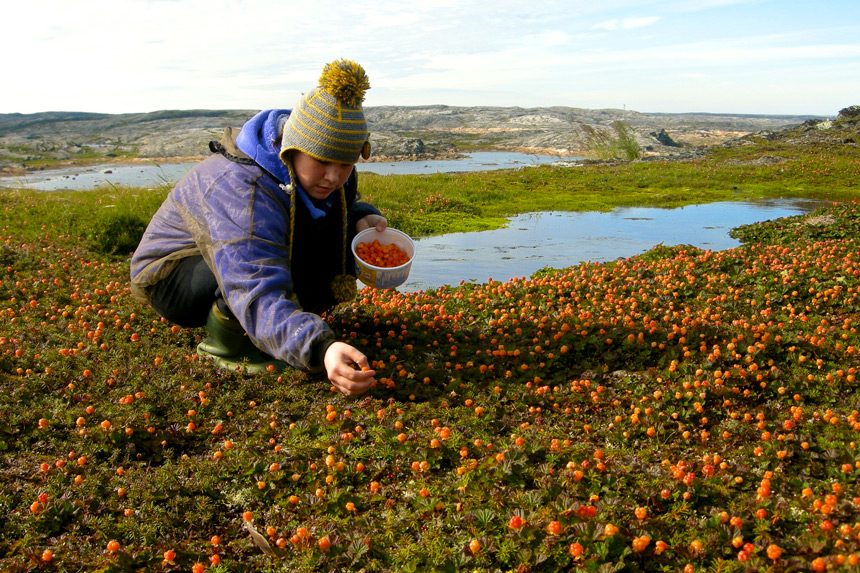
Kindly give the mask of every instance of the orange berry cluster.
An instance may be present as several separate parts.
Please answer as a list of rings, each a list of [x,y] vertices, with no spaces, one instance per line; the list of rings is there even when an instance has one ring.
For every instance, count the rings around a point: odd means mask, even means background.
[[[409,261],[409,256],[395,244],[382,245],[377,239],[370,243],[359,243],[355,249],[356,253],[360,259],[367,263],[375,266],[388,268],[400,266]]]

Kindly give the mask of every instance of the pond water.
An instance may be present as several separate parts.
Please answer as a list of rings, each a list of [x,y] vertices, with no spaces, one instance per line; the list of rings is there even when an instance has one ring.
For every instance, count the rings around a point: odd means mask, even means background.
[[[751,202],[722,202],[669,209],[637,207],[616,209],[610,212],[546,212],[525,214],[511,218],[506,228],[492,231],[450,234],[437,237],[417,238],[417,252],[408,281],[397,290],[408,292],[473,281],[482,283],[490,279],[506,281],[513,277],[527,277],[543,267],[564,268],[584,261],[603,262],[640,254],[659,244],[671,245],[688,244],[715,251],[736,247],[739,243],[728,235],[732,227],[810,212],[829,203],[799,199],[776,199]],[[24,177],[0,178],[0,187],[20,187],[48,191],[64,189],[80,190],[112,185],[154,187],[179,180],[195,163],[154,164],[117,164],[31,173]],[[458,160],[376,163],[361,163],[359,170],[384,174],[408,174],[475,171],[520,167],[576,159],[503,152],[479,152]]]
[[[133,164],[105,164],[86,167],[67,168],[32,172],[26,175],[0,178],[0,187],[12,187],[46,191],[69,190],[87,190],[105,186],[120,185],[151,188],[174,183],[187,173],[198,162],[170,163],[159,164],[154,162]],[[511,152],[477,152],[460,159],[395,162],[375,162],[358,164],[359,172],[385,174],[424,174],[481,171],[516,168],[557,162],[561,160],[570,161],[578,158],[526,154]]]
[[[546,212],[525,214],[511,218],[508,227],[498,230],[467,233],[458,233],[416,239],[416,254],[408,280],[397,290],[407,292],[458,284],[462,281],[483,283],[490,279],[504,282],[514,277],[528,277],[543,267],[564,268],[586,261],[604,262],[640,254],[662,243],[668,246],[688,244],[707,250],[718,251],[740,246],[739,242],[729,236],[730,229],[741,225],[807,213],[833,203],[798,199],[774,199],[751,202],[721,202],[668,209],[632,207],[616,209],[610,212]]]
[[[582,157],[566,157],[539,155],[531,155],[513,152],[477,152],[469,154],[464,158],[452,160],[435,160],[408,162],[387,162],[363,163],[359,165],[360,172],[367,172],[381,174],[422,174],[464,172],[518,168],[526,166],[547,164],[562,161],[573,161]]]

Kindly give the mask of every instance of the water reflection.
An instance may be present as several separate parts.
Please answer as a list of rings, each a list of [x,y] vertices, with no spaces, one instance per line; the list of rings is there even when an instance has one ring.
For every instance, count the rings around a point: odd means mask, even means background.
[[[831,203],[799,199],[777,199],[752,202],[723,202],[668,209],[635,207],[619,208],[607,213],[593,212],[574,213],[564,212],[530,213],[511,218],[507,228],[491,231],[449,234],[437,237],[419,238],[416,242],[417,253],[408,281],[398,289],[407,292],[457,284],[462,280],[484,282],[490,279],[506,281],[513,277],[529,276],[543,267],[564,268],[585,261],[602,262],[640,254],[661,243],[667,245],[690,244],[703,249],[717,251],[739,246],[739,242],[729,236],[731,228],[746,224],[806,213]]]

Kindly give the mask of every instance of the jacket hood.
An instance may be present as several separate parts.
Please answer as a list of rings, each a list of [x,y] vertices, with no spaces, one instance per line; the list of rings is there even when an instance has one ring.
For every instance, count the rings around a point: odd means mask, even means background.
[[[236,139],[236,146],[282,183],[289,183],[289,171],[279,156],[280,148],[281,131],[290,113],[288,109],[270,109],[259,112],[244,124]]]

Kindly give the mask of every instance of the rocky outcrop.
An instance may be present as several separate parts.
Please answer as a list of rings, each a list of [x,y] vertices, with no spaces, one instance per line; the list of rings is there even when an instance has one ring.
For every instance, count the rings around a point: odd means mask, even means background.
[[[860,105],[853,105],[839,111],[837,118],[837,120],[852,120],[860,118]]]
[[[851,106],[840,111],[839,116],[834,119],[810,119],[797,126],[790,126],[778,131],[762,131],[727,141],[721,145],[728,147],[735,147],[755,144],[765,140],[770,141],[777,140],[784,144],[795,145],[816,146],[823,151],[828,145],[857,147],[860,140],[860,106]]]
[[[682,147],[682,145],[672,139],[665,129],[661,129],[659,133],[652,132],[651,134],[661,145],[669,147]]]
[[[536,108],[502,107],[456,107],[439,105],[412,107],[385,106],[365,108],[371,133],[373,161],[455,157],[460,150],[491,149],[566,156],[588,155],[590,134],[602,131],[611,133],[613,123],[620,121],[626,125],[647,155],[682,155],[697,147],[707,148],[744,135],[765,130],[776,131],[801,124],[805,121],[827,119],[804,116],[752,116],[721,114],[648,114],[629,110],[607,109],[594,110],[566,107]],[[168,161],[201,157],[208,154],[208,141],[219,138],[225,126],[241,126],[257,110],[166,110],[147,114],[104,114],[61,112],[30,114],[0,114],[0,168],[12,173],[36,164],[61,166],[94,161],[130,161],[137,159]],[[847,117],[854,117],[856,105],[841,111]]]
[[[404,156],[423,157],[427,152],[427,148],[424,142],[420,138],[414,137],[398,137],[383,133],[371,133],[371,158]]]

